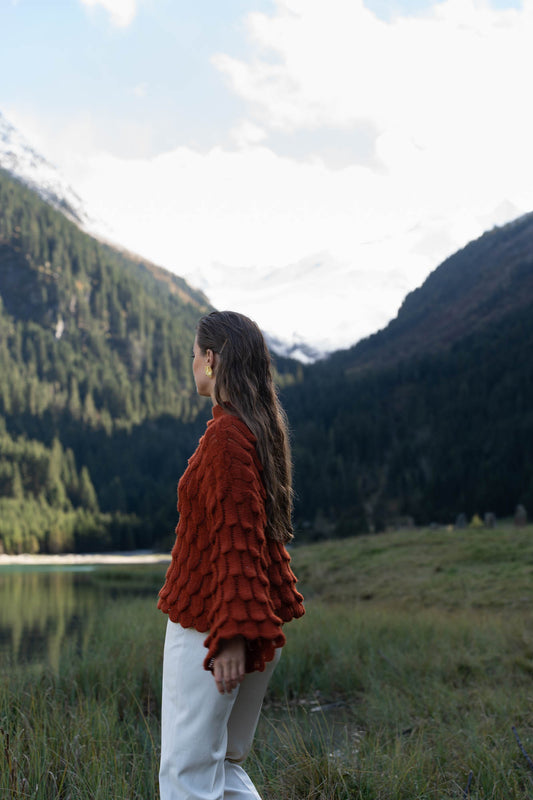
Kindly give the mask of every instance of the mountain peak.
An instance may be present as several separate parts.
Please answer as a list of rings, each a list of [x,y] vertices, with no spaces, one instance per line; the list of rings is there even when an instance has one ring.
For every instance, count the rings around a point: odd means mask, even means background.
[[[34,149],[20,132],[8,120],[0,111],[0,167],[24,184],[38,193],[43,200],[59,210],[78,225],[87,226],[91,222],[78,195],[69,185],[58,169]]]

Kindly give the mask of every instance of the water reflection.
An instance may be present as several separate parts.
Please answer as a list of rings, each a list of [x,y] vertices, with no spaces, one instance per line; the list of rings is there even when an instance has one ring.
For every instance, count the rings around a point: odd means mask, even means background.
[[[66,568],[38,569],[29,567],[24,569],[0,568],[0,671],[24,664],[46,665],[57,671],[67,642],[70,646],[67,651],[85,655],[97,615],[117,594],[116,588],[111,588],[96,579],[98,571],[88,565],[74,570]]]

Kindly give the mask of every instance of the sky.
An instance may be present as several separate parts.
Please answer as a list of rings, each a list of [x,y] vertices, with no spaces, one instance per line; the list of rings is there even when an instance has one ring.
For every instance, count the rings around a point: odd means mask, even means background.
[[[84,201],[96,227],[110,239],[179,274],[206,291],[213,304],[251,314],[266,331],[285,339],[298,338],[324,348],[346,346],[382,327],[395,316],[402,301],[443,259],[493,227],[533,210],[533,117],[530,106],[533,65],[533,0],[136,0],[0,0],[0,110],[46,158],[56,164]]]

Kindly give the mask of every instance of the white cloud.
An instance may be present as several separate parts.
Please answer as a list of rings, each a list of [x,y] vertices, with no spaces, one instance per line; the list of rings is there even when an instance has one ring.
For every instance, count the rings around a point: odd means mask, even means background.
[[[258,144],[263,141],[267,136],[266,132],[260,127],[246,120],[241,120],[230,132],[230,139],[240,150],[252,145]]]
[[[297,331],[313,340],[326,338],[317,328],[317,318],[344,344],[372,331],[394,315],[406,291],[416,286],[442,259],[491,226],[533,209],[533,123],[528,102],[533,64],[533,0],[525,0],[522,10],[495,10],[481,0],[444,0],[420,17],[396,18],[390,22],[380,21],[357,0],[277,0],[273,16],[255,13],[246,18],[252,56],[246,61],[219,54],[213,61],[245,104],[245,112],[227,133],[232,150],[216,147],[204,154],[182,146],[153,158],[115,157],[96,149],[97,138],[89,126],[84,137],[82,117],[76,121],[74,145],[67,146],[68,130],[60,138],[64,153],[86,143],[84,158],[62,157],[72,184],[88,202],[91,216],[108,221],[118,242],[208,287],[215,304],[240,305],[274,333]],[[363,130],[370,144],[353,148],[354,160],[349,162],[350,148],[334,170],[318,149],[301,160],[276,153],[276,142],[310,132],[309,143],[331,130],[342,131],[339,142],[347,143],[351,131]],[[318,259],[323,266],[318,282],[305,281],[305,268]],[[279,271],[293,269],[300,264],[300,277],[289,291]],[[144,131],[132,131],[121,140],[139,140]]]
[[[215,262],[241,267],[254,266],[267,269],[298,260],[304,255],[329,249],[332,241],[336,241],[340,250],[354,236],[366,236],[370,226],[365,205],[357,190],[368,180],[364,170],[356,168],[331,173],[319,163],[307,164],[281,158],[265,147],[248,145],[245,150],[231,151],[215,148],[205,155],[184,147],[149,160],[121,160],[103,155],[82,162],[75,183],[91,203],[102,208],[98,216],[108,219],[116,229],[119,240],[128,240],[128,245],[184,272],[206,269]]]
[[[131,24],[137,13],[137,0],[81,0],[82,4],[90,8],[101,6],[110,16],[112,23],[118,27],[126,27]]]
[[[528,46],[533,30],[532,3],[527,4],[522,12],[491,10],[486,2],[478,0],[451,0],[435,5],[432,13],[422,17],[398,18],[392,24],[381,21],[366,8],[361,0],[331,0],[327,5],[320,0],[276,0],[277,12],[274,16],[258,13],[248,15],[248,33],[256,48],[256,56],[247,62],[222,54],[213,57],[214,63],[226,76],[233,90],[249,103],[251,112],[267,127],[293,130],[300,127],[349,126],[362,119],[371,119],[382,129],[406,127],[416,133],[420,144],[427,146],[440,142],[454,127],[461,112],[471,119],[474,103],[480,116],[476,131],[494,114],[495,102],[504,102],[506,110],[518,111],[524,120],[528,112],[524,102],[518,110],[514,105],[516,80],[525,81],[533,63],[533,50]]]
[[[412,196],[409,185],[385,173],[377,174],[361,166],[330,171],[320,163],[303,163],[281,158],[265,147],[248,145],[245,150],[229,152],[217,147],[205,155],[184,147],[150,160],[122,160],[106,155],[95,155],[83,163],[73,184],[89,202],[89,215],[109,222],[115,240],[184,276],[207,291],[215,305],[232,307],[254,316],[267,331],[290,338],[294,333],[318,345],[346,346],[385,324],[396,312],[406,293],[417,286],[442,259],[495,223],[504,222],[524,210],[519,203],[503,207],[493,191],[472,207],[459,188],[436,199],[428,190]],[[311,264],[320,263],[320,270],[312,275]]]

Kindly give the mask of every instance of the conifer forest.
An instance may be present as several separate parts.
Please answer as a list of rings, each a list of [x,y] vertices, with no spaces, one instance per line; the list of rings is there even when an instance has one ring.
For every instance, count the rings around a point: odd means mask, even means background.
[[[210,415],[209,403],[196,395],[191,370],[192,346],[197,318],[211,309],[208,298],[165,270],[94,239],[7,174],[0,171],[0,548],[8,553],[84,551],[170,547],[176,520],[176,485]],[[408,520],[415,524],[452,524],[459,514],[510,516],[518,503],[533,510],[533,223],[530,217],[487,234],[481,249],[499,253],[498,280],[489,298],[480,289],[488,280],[475,266],[482,259],[479,242],[461,252],[461,270],[445,262],[416,294],[409,297],[389,331],[309,366],[275,357],[278,384],[291,427],[295,481],[295,524],[300,541],[380,531]],[[432,326],[432,309],[446,308],[446,329]],[[458,298],[477,300],[465,310]],[[446,281],[455,288],[446,296]],[[416,346],[429,340],[431,349]]]

